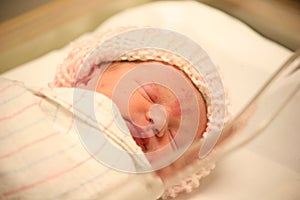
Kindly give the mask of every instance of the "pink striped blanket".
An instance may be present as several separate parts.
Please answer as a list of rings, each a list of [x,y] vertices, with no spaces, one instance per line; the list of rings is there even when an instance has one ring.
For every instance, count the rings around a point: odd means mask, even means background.
[[[73,89],[68,88],[52,89],[40,89],[28,88],[18,82],[0,78],[0,84],[0,199],[101,199],[156,199],[163,193],[163,186],[161,180],[152,173],[142,174],[131,174],[118,171],[97,161],[92,154],[86,150],[79,136],[75,123],[79,119],[81,124],[98,123],[98,128],[106,130],[104,136],[108,138],[100,145],[98,150],[104,154],[109,154],[105,149],[107,141],[128,152],[139,153],[140,150],[131,137],[119,137],[113,113],[110,109],[112,102],[101,94],[94,94],[95,110],[102,110],[97,116],[98,122],[92,122],[88,120],[91,114],[87,111],[74,112],[74,102]],[[146,159],[136,159],[128,156],[128,167],[137,167],[148,164]],[[97,129],[86,131],[86,134],[97,133]],[[119,164],[118,155],[106,155],[115,157],[115,163]],[[81,101],[80,97],[75,101]],[[87,95],[83,91],[82,95]]]

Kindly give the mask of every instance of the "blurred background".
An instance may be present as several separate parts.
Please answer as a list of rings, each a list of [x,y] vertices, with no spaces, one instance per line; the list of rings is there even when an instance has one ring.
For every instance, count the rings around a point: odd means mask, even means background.
[[[152,0],[91,0],[87,1],[83,0],[0,0],[0,73],[1,73],[38,57],[52,50],[60,48],[84,33],[92,31],[107,18],[120,11],[131,7],[144,4]],[[300,0],[200,0],[198,1],[219,9],[239,19],[264,36],[292,50],[300,48]]]

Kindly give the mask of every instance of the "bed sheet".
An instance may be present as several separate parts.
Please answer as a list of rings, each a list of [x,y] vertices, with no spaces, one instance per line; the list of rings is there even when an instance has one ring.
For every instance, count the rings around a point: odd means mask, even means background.
[[[179,2],[168,1],[151,3],[123,11],[108,20],[95,31],[99,31],[116,26],[133,25],[146,25],[165,28],[177,31],[190,37],[196,41],[205,49],[212,59],[222,70],[225,83],[230,93],[232,114],[235,114],[250,100],[271,74],[275,72],[293,52],[263,37],[238,20],[220,11],[199,3],[191,1]],[[267,129],[250,143],[237,151],[224,158],[219,162],[217,167],[208,178],[204,179],[200,188],[190,194],[181,196],[177,199],[189,199],[193,200],[200,199],[206,200],[223,199],[288,199],[292,200],[300,199],[300,150],[298,142],[300,141],[300,123],[296,120],[300,118],[300,91]],[[61,62],[70,47],[69,45],[62,49],[57,50],[1,75],[7,78],[23,81],[29,85],[47,86],[54,76],[57,64]],[[86,37],[91,33],[82,36],[78,40]]]

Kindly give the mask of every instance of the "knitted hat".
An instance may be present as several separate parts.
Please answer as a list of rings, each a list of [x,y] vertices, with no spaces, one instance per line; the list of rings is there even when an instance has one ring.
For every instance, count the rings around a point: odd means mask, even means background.
[[[99,66],[103,63],[120,61],[125,62],[142,61],[155,61],[164,63],[176,67],[187,75],[193,84],[199,91],[205,100],[207,111],[207,117],[208,121],[205,133],[202,135],[204,139],[223,129],[224,124],[228,117],[226,97],[223,87],[217,87],[220,81],[220,77],[218,72],[204,51],[201,48],[201,59],[197,59],[197,64],[201,65],[204,69],[200,73],[193,62],[177,53],[168,49],[150,46],[156,41],[145,42],[149,37],[151,40],[151,34],[158,34],[150,28],[142,28],[147,30],[144,34],[146,39],[142,40],[138,49],[131,42],[136,44],[136,40],[130,41],[132,38],[120,41],[127,44],[109,43],[106,50],[94,52],[103,42],[120,34],[136,30],[141,30],[141,28],[131,27],[121,27],[116,29],[110,30],[104,33],[94,35],[87,39],[74,44],[73,47],[62,64],[58,66],[57,71],[53,83],[49,83],[51,87],[75,87],[81,84],[85,84],[90,80],[93,68],[95,66]],[[199,187],[199,180],[208,174],[214,167],[214,163],[207,162],[206,166],[197,169],[198,172],[185,178],[178,183],[170,186],[166,188],[162,198],[176,197],[180,193],[185,192],[189,192],[194,188]],[[126,47],[122,54],[114,54],[114,48],[123,48]],[[191,168],[199,167],[199,161],[195,161]]]

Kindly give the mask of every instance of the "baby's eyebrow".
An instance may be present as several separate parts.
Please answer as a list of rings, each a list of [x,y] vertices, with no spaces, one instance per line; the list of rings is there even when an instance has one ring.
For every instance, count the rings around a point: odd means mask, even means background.
[[[150,98],[145,90],[143,86],[142,86],[138,89],[138,93],[140,93],[144,98],[149,99]],[[139,89],[142,88],[142,91]]]

